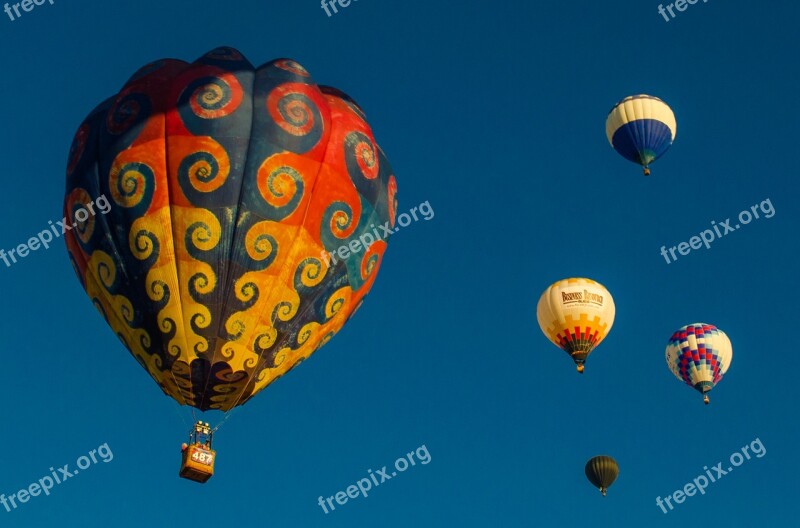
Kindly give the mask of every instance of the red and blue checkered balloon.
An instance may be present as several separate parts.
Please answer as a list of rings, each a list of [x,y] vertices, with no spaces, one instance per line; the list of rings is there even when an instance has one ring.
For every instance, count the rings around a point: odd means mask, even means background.
[[[682,327],[673,334],[666,348],[666,360],[669,367],[675,376],[705,395],[704,400],[708,403],[707,393],[720,381],[730,366],[732,358],[732,345],[726,334],[713,325],[702,323],[695,323]]]

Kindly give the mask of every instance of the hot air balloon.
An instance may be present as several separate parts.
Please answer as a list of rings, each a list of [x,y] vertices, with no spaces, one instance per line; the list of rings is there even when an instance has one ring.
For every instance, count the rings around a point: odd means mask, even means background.
[[[585,473],[588,480],[601,491],[602,495],[606,496],[607,490],[617,478],[619,474],[618,464],[612,457],[603,455],[594,457],[588,461],[585,467]]]
[[[677,128],[676,119],[670,107],[659,98],[643,94],[627,97],[621,101],[609,112],[606,123],[606,132],[608,140],[613,148],[626,159],[643,166],[644,174],[650,175],[649,165],[665,153],[675,140]]]
[[[377,226],[395,226],[397,181],[359,106],[340,90],[315,84],[308,71],[295,61],[279,58],[256,68],[234,48],[217,48],[191,64],[178,60],[164,59],[141,68],[122,89],[91,112],[76,133],[68,160],[65,211],[68,221],[66,241],[71,261],[85,292],[130,353],[169,396],[181,404],[204,410],[229,410],[244,403],[327,343],[354,313],[374,284],[389,239],[379,235]],[[101,198],[111,203],[107,214],[79,214]]]
[[[543,333],[555,344],[569,354],[577,365],[578,372],[584,372],[584,363],[591,352],[607,335],[613,325],[615,314],[615,306],[612,296],[604,286],[590,279],[582,278],[570,278],[553,283],[542,295],[537,305],[537,319]]]
[[[666,347],[666,357],[667,365],[676,377],[703,394],[705,404],[709,404],[709,398],[707,394],[722,378],[730,366],[732,359],[732,345],[727,335],[713,325],[702,323],[695,323],[682,327],[673,334]]]

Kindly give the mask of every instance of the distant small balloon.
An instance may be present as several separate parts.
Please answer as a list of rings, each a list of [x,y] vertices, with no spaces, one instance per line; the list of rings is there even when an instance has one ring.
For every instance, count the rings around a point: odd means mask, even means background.
[[[600,490],[603,496],[606,496],[607,491],[617,478],[619,474],[619,468],[617,463],[612,457],[603,455],[594,457],[588,461],[585,467],[585,473],[589,481]]]

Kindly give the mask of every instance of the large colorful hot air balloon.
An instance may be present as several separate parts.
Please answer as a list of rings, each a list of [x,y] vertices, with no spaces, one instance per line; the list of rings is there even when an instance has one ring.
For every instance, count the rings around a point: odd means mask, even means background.
[[[607,491],[610,486],[617,478],[619,474],[619,468],[617,463],[612,457],[603,455],[594,457],[588,461],[585,467],[585,473],[588,480],[601,491],[602,495],[606,496]]]
[[[607,335],[613,325],[615,314],[615,306],[612,296],[604,286],[590,279],[582,278],[570,278],[553,283],[542,295],[537,305],[537,317],[541,330],[551,341],[569,354],[577,365],[578,372],[584,372],[584,363],[591,352]]]
[[[65,213],[78,226],[66,234],[70,259],[87,294],[128,350],[170,397],[190,407],[227,411],[242,404],[323,346],[351,317],[373,285],[388,242],[377,233],[379,226],[394,226],[397,188],[392,170],[359,106],[341,91],[315,84],[308,72],[294,60],[275,60],[256,68],[237,50],[219,47],[191,64],[177,60],[159,60],[139,70],[118,93],[96,107],[78,129],[68,160]],[[82,220],[75,213],[103,196],[110,201],[111,211]]]
[[[670,369],[677,378],[703,394],[705,403],[709,404],[709,398],[707,394],[722,378],[730,366],[732,359],[732,345],[727,335],[713,325],[702,323],[694,323],[681,328],[672,335],[666,348],[666,360]]]
[[[677,128],[676,118],[670,107],[659,98],[643,94],[627,97],[620,102],[609,112],[606,123],[606,133],[609,142],[618,153],[627,159],[643,166],[645,176],[650,174],[649,165],[665,153],[675,140]]]

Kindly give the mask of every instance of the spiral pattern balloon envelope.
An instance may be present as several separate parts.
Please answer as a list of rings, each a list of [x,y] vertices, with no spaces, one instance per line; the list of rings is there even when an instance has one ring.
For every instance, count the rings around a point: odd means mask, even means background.
[[[324,345],[357,309],[373,285],[388,242],[378,235],[378,226],[394,227],[397,187],[392,170],[358,104],[338,90],[316,85],[307,71],[295,61],[280,59],[255,68],[234,48],[217,48],[191,64],[176,60],[162,60],[141,68],[118,93],[97,107],[77,130],[68,161],[65,212],[76,228],[68,232],[67,244],[73,266],[90,299],[137,361],[147,370],[167,395],[184,404],[203,409],[228,410],[243,403]],[[73,212],[104,195],[112,205],[108,214],[76,219]]]
[[[556,282],[542,294],[537,307],[537,320],[544,334],[555,344],[569,354],[578,366],[578,372],[583,372],[586,359],[593,350],[607,335],[613,325],[615,314],[615,306],[612,296],[604,286],[590,279],[582,278],[571,278]]]
[[[730,366],[732,359],[732,345],[727,335],[713,325],[702,323],[696,323],[682,327],[673,334],[666,348],[666,360],[670,369],[677,378],[703,394],[705,403],[709,403],[708,393],[720,381]]]
[[[649,165],[663,155],[675,140],[677,129],[676,119],[670,107],[659,98],[643,94],[628,97],[619,102],[610,112],[606,121],[606,132],[608,140],[614,149],[625,158],[643,166],[645,176],[650,174]]]

